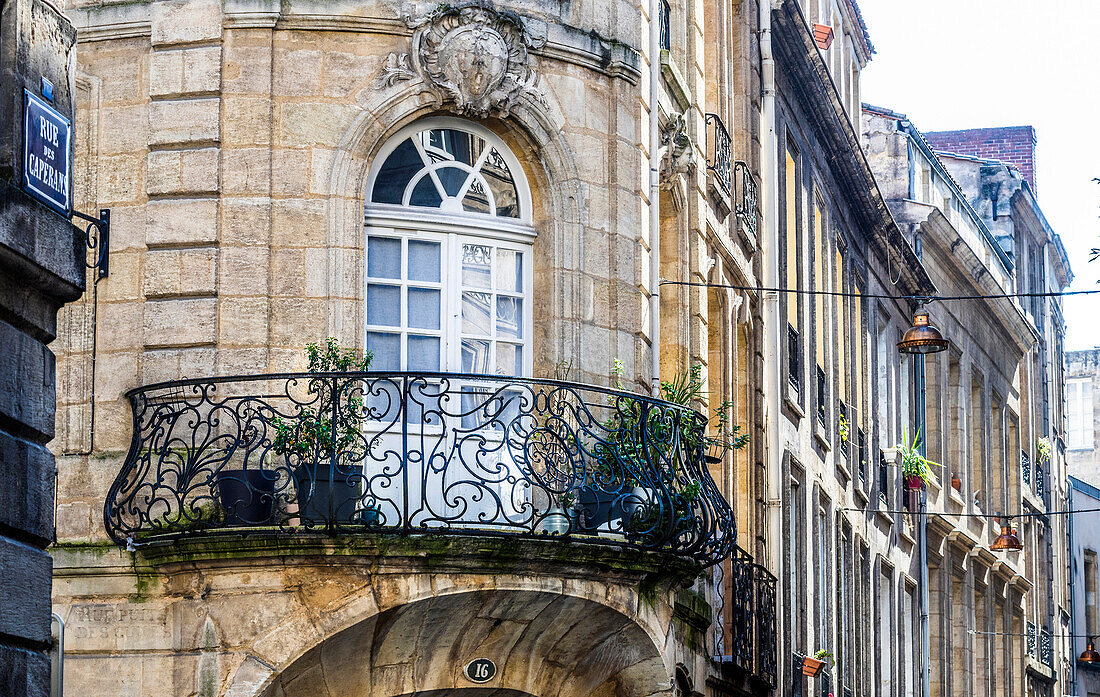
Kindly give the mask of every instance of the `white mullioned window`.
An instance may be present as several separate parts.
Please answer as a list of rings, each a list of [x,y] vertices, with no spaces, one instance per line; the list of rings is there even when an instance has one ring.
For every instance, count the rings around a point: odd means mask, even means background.
[[[1091,377],[1070,379],[1066,381],[1067,399],[1067,448],[1073,450],[1091,450],[1094,446],[1094,417],[1092,387],[1092,381]]]
[[[365,230],[366,238],[365,319],[366,347],[374,352],[374,370],[440,371],[504,375],[531,374],[533,238],[530,192],[518,160],[497,136],[476,124],[453,118],[433,118],[417,122],[394,135],[379,154],[368,181]]]

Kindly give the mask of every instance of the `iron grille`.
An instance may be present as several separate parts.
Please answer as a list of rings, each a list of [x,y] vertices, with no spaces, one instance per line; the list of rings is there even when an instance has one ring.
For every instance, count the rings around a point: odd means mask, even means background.
[[[735,522],[704,461],[703,438],[708,420],[693,410],[653,398],[600,387],[551,380],[441,373],[349,372],[214,377],[155,384],[128,392],[134,427],[130,450],[104,502],[104,523],[111,538],[120,544],[203,535],[230,529],[284,534],[307,533],[485,534],[567,539],[660,551],[709,566],[731,554],[735,540]]]
[[[793,326],[789,324],[787,335],[787,356],[788,378],[790,383],[796,390],[800,388],[800,379],[801,367],[800,356],[799,333]]]
[[[1045,503],[1046,501],[1045,471],[1042,465],[1036,462],[1034,466],[1034,490],[1037,497]]]
[[[720,185],[725,193],[730,193],[733,185],[732,176],[731,138],[722,120],[717,114],[707,113],[705,117],[707,137],[708,170],[714,173],[715,179]]]
[[[659,11],[659,48],[662,50],[670,50],[671,46],[670,21],[671,9],[668,0],[661,0]]]
[[[734,191],[735,213],[743,220],[747,230],[755,236],[757,232],[758,202],[758,189],[756,179],[745,162],[737,161],[734,166]]]
[[[1027,451],[1021,450],[1020,455],[1020,460],[1023,485],[1031,485],[1031,464],[1029,455]]]
[[[826,376],[824,369],[820,365],[816,365],[816,379],[817,387],[816,391],[817,405],[817,416],[820,423],[823,427],[826,425],[827,413]]]
[[[878,472],[878,478],[879,494],[883,501],[889,505],[890,498],[889,495],[889,489],[890,469],[884,454],[880,453]]]
[[[778,656],[776,602],[777,580],[767,569],[758,564],[754,564],[756,602],[754,615],[756,640],[755,645],[754,675],[774,688],[778,683]]]
[[[869,455],[866,436],[863,429],[857,429],[857,450],[858,454],[857,473],[861,487],[865,488],[867,483],[867,472]]]
[[[1026,644],[1027,655],[1034,657],[1037,657],[1037,627],[1033,622],[1028,622],[1026,626]]]
[[[1044,628],[1039,635],[1039,658],[1042,663],[1047,666],[1053,668],[1054,664],[1052,634]]]
[[[715,624],[715,654],[721,662],[729,664],[744,674],[753,676],[773,686],[777,680],[778,654],[776,624],[776,579],[761,565],[756,563],[746,551],[735,545],[730,558],[716,566],[723,570],[715,575],[719,595]]]

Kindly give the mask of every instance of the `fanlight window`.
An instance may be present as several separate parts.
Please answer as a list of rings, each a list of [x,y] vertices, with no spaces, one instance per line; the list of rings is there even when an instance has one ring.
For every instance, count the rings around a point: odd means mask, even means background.
[[[475,214],[517,219],[521,217],[518,189],[510,168],[501,152],[478,134],[452,128],[426,128],[401,141],[387,157],[375,176],[371,199],[373,203],[434,208],[446,213]]]

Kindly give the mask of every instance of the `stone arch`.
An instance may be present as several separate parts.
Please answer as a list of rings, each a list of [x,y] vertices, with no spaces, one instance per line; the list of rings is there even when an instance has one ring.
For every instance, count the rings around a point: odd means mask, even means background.
[[[637,613],[615,608],[591,598],[536,589],[481,589],[426,596],[366,614],[319,639],[302,640],[303,647],[278,665],[271,665],[261,657],[248,656],[232,676],[226,695],[254,697],[295,697],[314,694],[320,697],[407,697],[411,695],[481,697],[481,693],[514,697],[577,697],[603,693],[628,697],[671,696],[671,669],[658,648],[666,643],[652,622],[643,624],[636,617]],[[498,666],[494,680],[480,686],[465,679],[461,670],[472,658],[490,658]]]
[[[327,236],[328,334],[362,345],[362,295],[361,280],[363,257],[362,228],[366,187],[373,155],[398,130],[422,118],[440,113],[433,97],[414,82],[400,82],[380,90],[373,85],[356,96],[363,109],[354,118],[335,147],[328,177]],[[535,244],[536,265],[558,269],[576,268],[581,262],[584,218],[582,202],[586,194],[572,150],[563,134],[564,114],[551,95],[545,94],[538,98],[526,94],[512,108],[508,118],[476,121],[502,138],[520,160],[530,184],[535,210],[534,225],[541,239]],[[545,281],[551,286],[541,295],[551,302],[545,314],[552,320],[535,326],[556,325],[554,330],[543,329],[543,335],[535,337],[536,354],[554,352],[570,345],[575,353],[579,348],[579,331],[566,317],[567,308],[576,307],[580,287],[573,274],[547,274]],[[551,362],[561,357],[549,355]]]

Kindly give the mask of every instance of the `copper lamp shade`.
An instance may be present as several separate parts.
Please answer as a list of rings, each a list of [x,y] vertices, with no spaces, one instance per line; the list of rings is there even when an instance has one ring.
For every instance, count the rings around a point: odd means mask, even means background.
[[[1013,530],[1007,525],[1002,525],[1000,534],[995,540],[989,548],[993,551],[1018,551],[1023,549],[1023,545]]]
[[[920,307],[914,314],[913,324],[904,334],[901,341],[897,343],[897,348],[901,353],[918,354],[926,354],[944,351],[948,348],[949,342],[942,335],[938,329],[930,324],[928,312]]]
[[[1094,649],[1094,645],[1092,641],[1088,641],[1086,649],[1079,657],[1078,660],[1082,662],[1092,663],[1096,663],[1100,662],[1100,654]]]

